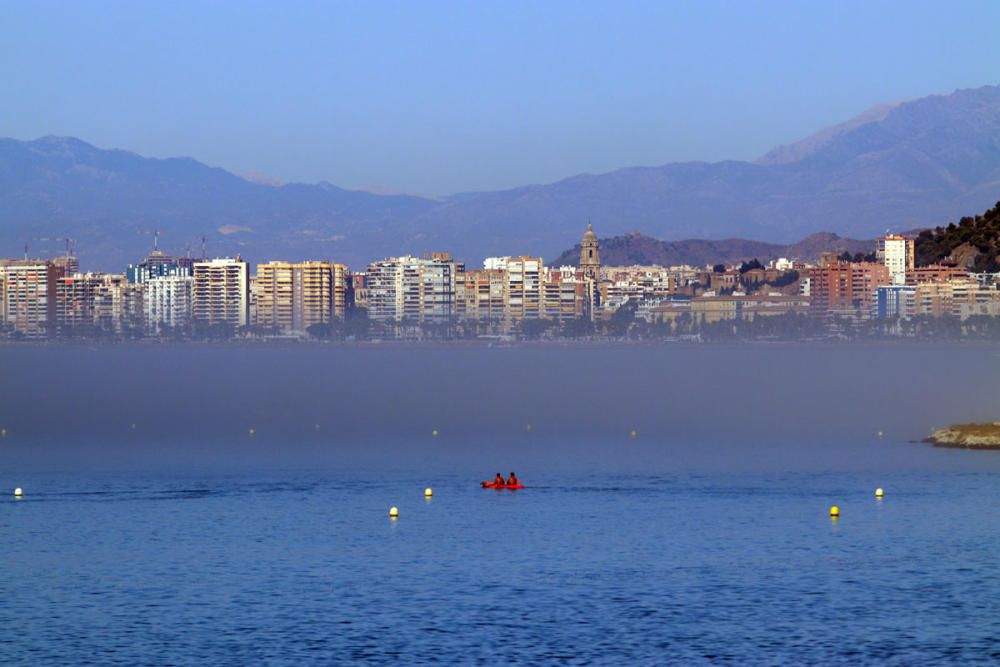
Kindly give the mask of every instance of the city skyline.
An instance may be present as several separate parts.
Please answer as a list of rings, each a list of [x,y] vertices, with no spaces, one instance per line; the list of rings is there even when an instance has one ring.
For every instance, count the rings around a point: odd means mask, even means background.
[[[443,252],[387,257],[353,271],[345,264],[315,260],[296,262],[271,259],[257,263],[255,273],[244,258],[171,257],[159,249],[157,233],[149,256],[118,274],[80,272],[79,260],[71,254],[52,260],[0,260],[0,326],[12,339],[99,336],[171,338],[297,337],[331,338],[335,328],[348,338],[580,337],[699,338],[720,323],[774,320],[766,335],[842,335],[843,328],[876,322],[882,335],[914,335],[915,329],[901,326],[922,318],[953,319],[979,336],[994,328],[979,319],[1000,317],[1000,271],[991,272],[988,256],[978,272],[954,263],[917,263],[916,257],[951,230],[920,233],[920,249],[914,238],[890,233],[874,242],[868,253],[823,253],[815,265],[794,257],[762,262],[748,259],[737,265],[676,266],[603,264],[597,233],[589,222],[582,236],[575,265],[548,265],[541,256],[489,256],[475,269]],[[990,225],[1000,213],[1000,205],[980,219],[962,221],[971,238],[976,224]],[[805,328],[800,317],[813,321]]]

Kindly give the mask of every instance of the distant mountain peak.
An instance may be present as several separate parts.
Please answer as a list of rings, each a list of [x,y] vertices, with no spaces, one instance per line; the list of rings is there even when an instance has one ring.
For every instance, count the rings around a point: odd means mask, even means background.
[[[812,154],[836,138],[860,126],[880,121],[903,102],[878,104],[845,122],[826,127],[798,141],[789,144],[777,146],[756,160],[755,164],[768,166],[796,162]]]

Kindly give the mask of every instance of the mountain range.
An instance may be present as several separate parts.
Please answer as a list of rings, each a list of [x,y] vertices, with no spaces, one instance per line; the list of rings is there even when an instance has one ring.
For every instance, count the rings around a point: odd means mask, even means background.
[[[241,177],[188,158],[150,159],[126,151],[99,149],[76,138],[46,137],[32,141],[0,139],[0,256],[19,256],[26,241],[33,256],[57,255],[62,245],[55,239],[74,238],[84,268],[116,270],[148,253],[154,230],[160,230],[162,246],[171,252],[199,251],[200,238],[206,237],[209,255],[242,254],[252,260],[330,258],[358,266],[387,255],[445,249],[472,263],[486,255],[527,254],[552,257],[580,238],[589,218],[603,237],[623,236],[636,229],[659,239],[761,238],[782,246],[821,231],[869,239],[888,229],[907,230],[938,225],[987,208],[1000,198],[1000,86],[988,86],[879,106],[841,124],[823,129],[797,143],[776,148],[755,161],[691,162],[631,168],[500,191],[458,194],[437,199],[346,190],[327,183],[279,185]]]

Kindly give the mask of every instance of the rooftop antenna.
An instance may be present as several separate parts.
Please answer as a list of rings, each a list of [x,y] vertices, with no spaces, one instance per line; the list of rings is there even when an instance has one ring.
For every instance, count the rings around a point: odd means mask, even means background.
[[[191,257],[191,250],[192,250],[190,242],[189,241],[186,245],[186,258],[190,259]]]
[[[28,246],[28,241],[26,240],[24,244],[24,259],[28,261],[28,251],[29,253]]]
[[[202,260],[206,260],[207,259],[206,248],[206,237],[202,235],[201,239],[202,259]]]
[[[158,251],[158,241],[159,233],[158,229],[154,229],[154,249],[153,247],[154,252]]]

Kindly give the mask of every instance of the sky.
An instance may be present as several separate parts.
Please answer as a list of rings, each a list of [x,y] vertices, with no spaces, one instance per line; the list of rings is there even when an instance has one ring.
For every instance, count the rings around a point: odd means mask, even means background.
[[[1000,82],[999,2],[767,2],[692,1],[688,2],[433,2],[182,2],[4,0],[0,26],[1,136],[27,140],[50,134],[74,136],[104,148],[122,148],[153,157],[191,156],[213,166],[281,181],[328,182],[350,188],[431,195],[498,189],[633,166],[692,160],[754,159],[776,145],[791,142],[882,103]]]

